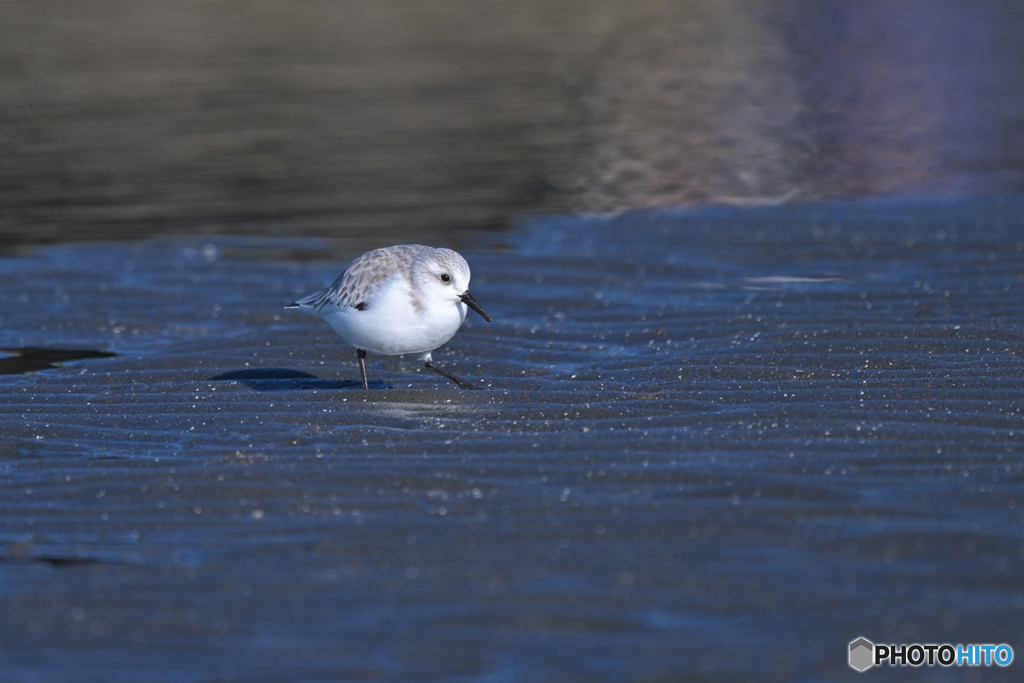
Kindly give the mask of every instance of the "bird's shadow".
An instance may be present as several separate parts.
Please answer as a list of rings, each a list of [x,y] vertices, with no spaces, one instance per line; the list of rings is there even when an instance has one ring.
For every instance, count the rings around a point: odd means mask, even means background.
[[[228,372],[209,378],[209,381],[233,381],[240,382],[257,391],[292,391],[315,390],[341,390],[362,389],[362,382],[357,380],[345,380],[321,379],[305,372],[284,368],[253,368]],[[390,385],[380,380],[369,380],[369,389],[381,389],[390,388]]]

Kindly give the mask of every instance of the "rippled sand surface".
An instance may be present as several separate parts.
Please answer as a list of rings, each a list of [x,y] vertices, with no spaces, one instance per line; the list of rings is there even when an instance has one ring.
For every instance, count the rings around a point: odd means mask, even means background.
[[[1024,202],[1018,198],[982,200],[885,200],[752,209],[714,208],[544,219],[463,250],[474,271],[473,292],[496,321],[473,319],[435,358],[439,364],[490,389],[467,393],[405,360],[373,360],[371,392],[359,390],[354,355],[320,322],[280,307],[331,280],[344,262],[318,260],[323,243],[314,239],[214,238],[49,247],[0,261],[0,321],[8,348],[61,347],[114,352],[31,374],[0,375],[0,622],[3,680],[533,680],[847,680],[846,643],[861,635],[878,642],[1021,643],[1024,590],[1021,297],[1024,274]],[[967,671],[990,680],[1015,680],[1014,667]],[[900,681],[915,672],[881,669],[869,675]],[[964,671],[929,669],[916,676],[959,677]]]

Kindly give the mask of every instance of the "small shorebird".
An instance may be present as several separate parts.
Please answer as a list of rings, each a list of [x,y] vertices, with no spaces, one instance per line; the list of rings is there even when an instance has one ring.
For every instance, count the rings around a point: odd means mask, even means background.
[[[329,287],[286,306],[323,319],[346,341],[356,348],[364,390],[368,388],[365,360],[367,352],[385,355],[419,354],[426,368],[447,378],[465,389],[479,389],[433,365],[431,352],[451,339],[462,325],[470,307],[490,323],[491,318],[469,293],[470,269],[464,258],[453,250],[416,245],[397,245],[368,252],[357,258]]]

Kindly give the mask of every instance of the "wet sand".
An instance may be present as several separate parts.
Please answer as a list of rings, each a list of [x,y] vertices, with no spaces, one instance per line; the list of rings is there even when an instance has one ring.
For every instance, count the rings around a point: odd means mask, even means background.
[[[5,680],[14,680],[567,680],[847,680],[846,643],[863,634],[877,642],[1020,642],[1024,599],[1020,396],[1024,372],[1020,327],[1024,202],[1007,200],[895,200],[752,209],[716,208],[544,220],[517,233],[485,239],[464,251],[474,270],[473,290],[496,322],[473,320],[434,357],[441,365],[490,389],[467,393],[405,360],[372,360],[373,390],[361,391],[354,357],[324,324],[280,307],[333,278],[338,263],[279,259],[277,253],[317,252],[320,241],[227,238],[50,248],[3,262],[3,327],[20,346],[84,344],[118,353],[34,374],[1,376],[4,431],[0,520]],[[985,680],[1013,680],[1012,668],[983,670]],[[915,671],[872,670],[881,680],[901,680]],[[42,319],[35,312],[44,305],[62,313]]]

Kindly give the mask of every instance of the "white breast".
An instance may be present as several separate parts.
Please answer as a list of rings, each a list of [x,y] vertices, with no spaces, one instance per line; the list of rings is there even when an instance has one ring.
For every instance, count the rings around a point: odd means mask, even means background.
[[[339,335],[356,348],[383,355],[418,354],[427,353],[449,341],[456,333],[464,321],[468,310],[465,303],[435,300],[423,302],[421,306],[414,306],[408,282],[402,278],[392,277],[375,289],[371,296],[366,299],[366,310],[361,310],[348,306],[325,311],[322,317]]]

